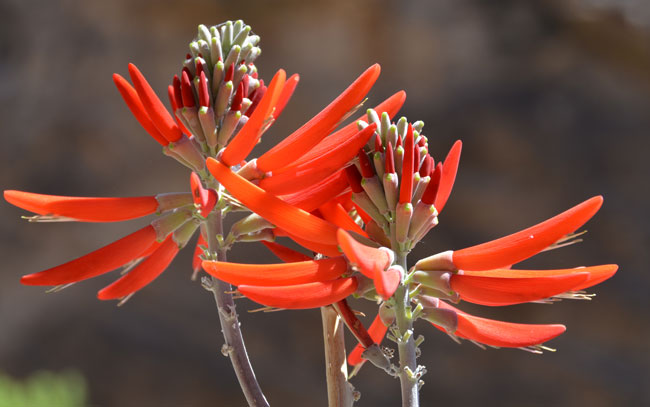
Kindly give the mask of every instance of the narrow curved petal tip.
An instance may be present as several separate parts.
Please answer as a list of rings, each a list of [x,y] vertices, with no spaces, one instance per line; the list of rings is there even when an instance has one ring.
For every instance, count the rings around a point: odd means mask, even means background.
[[[602,196],[596,196],[556,216],[536,225],[505,237],[453,252],[453,262],[458,269],[469,270],[486,270],[506,267],[524,260],[538,253],[564,236],[575,231],[589,220],[601,207],[603,200]]]
[[[146,216],[155,212],[158,208],[158,202],[154,196],[118,198],[71,197],[39,194],[13,190],[5,190],[4,195],[5,200],[13,205],[37,214],[68,218],[79,221],[88,222],[116,222]]]

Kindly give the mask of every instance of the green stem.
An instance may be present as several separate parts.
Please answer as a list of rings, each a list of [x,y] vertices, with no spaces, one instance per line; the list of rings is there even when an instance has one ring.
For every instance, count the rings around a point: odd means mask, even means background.
[[[397,289],[394,295],[395,305],[396,325],[399,332],[398,343],[398,350],[400,366],[399,373],[399,377],[401,385],[402,401],[402,407],[415,407],[419,406],[418,386],[416,354],[416,347],[413,332],[413,322],[408,290],[407,284],[400,284]],[[396,261],[398,265],[402,266],[405,271],[407,270],[406,253],[397,250],[397,257]]]
[[[216,302],[225,343],[222,348],[222,353],[230,357],[235,372],[242,390],[249,406],[262,407],[268,407],[269,405],[258,383],[251,365],[242,336],[233,298],[231,293],[232,289],[230,284],[212,277],[211,291],[212,291]],[[209,216],[206,223],[206,233],[210,255],[221,261],[226,261],[226,249],[220,246],[216,235],[223,235],[223,218],[221,210],[215,210]]]

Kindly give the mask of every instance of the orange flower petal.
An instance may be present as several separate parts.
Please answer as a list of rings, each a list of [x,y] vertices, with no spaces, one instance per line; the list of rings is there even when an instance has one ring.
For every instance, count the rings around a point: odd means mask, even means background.
[[[376,270],[385,270],[391,264],[392,260],[387,251],[381,250],[364,245],[352,237],[349,233],[340,228],[337,233],[338,243],[348,260],[358,266],[362,274],[374,279]]]
[[[323,282],[319,282],[285,286],[265,287],[246,285],[241,285],[237,288],[243,295],[256,302],[263,305],[272,307],[288,309],[303,309],[316,308],[334,303],[346,297],[354,292],[358,285],[356,278],[351,277]]]
[[[4,195],[5,200],[13,205],[40,215],[52,215],[70,218],[80,221],[91,222],[113,222],[142,217],[156,212],[159,203],[154,196],[118,198],[71,197],[39,194],[13,190],[5,190]]]
[[[397,268],[389,268],[386,270],[376,269],[374,275],[373,280],[377,293],[382,299],[387,300],[391,298],[395,292],[401,281],[402,275]]]
[[[279,97],[285,82],[286,72],[280,68],[273,78],[266,92],[246,123],[230,142],[223,152],[220,160],[229,166],[233,166],[245,159],[257,143],[261,136],[261,132]]]
[[[118,74],[113,74],[113,80],[117,88],[128,107],[137,120],[146,131],[160,144],[164,146],[168,145],[169,141],[163,136],[154,124],[145,109],[135,89],[123,77]]]
[[[457,274],[451,275],[450,286],[452,290],[457,292],[462,300],[473,303],[489,306],[501,306],[517,304],[545,299],[571,290],[588,280],[589,273],[573,273],[569,274],[534,277],[510,277],[506,278]]]
[[[444,207],[451,193],[455,180],[459,163],[462,147],[462,143],[459,139],[453,145],[444,161],[434,204],[435,207],[438,211],[440,213]]]
[[[324,219],[338,226],[343,229],[354,232],[364,237],[368,237],[367,233],[351,218],[346,210],[336,201],[330,201],[320,206],[319,210]]]
[[[486,270],[505,267],[517,263],[534,255],[557,241],[565,235],[573,232],[589,220],[601,207],[603,200],[602,196],[596,196],[554,217],[536,225],[508,236],[485,243],[453,252],[453,263],[458,269],[467,270]]]
[[[156,240],[156,231],[149,225],[110,244],[88,254],[64,264],[33,274],[23,276],[20,282],[26,285],[55,285],[66,284],[80,281],[100,275],[115,269],[141,256],[141,254],[151,247],[152,243]]]
[[[330,244],[326,244],[315,242],[301,238],[291,234],[284,231],[285,235],[290,238],[303,247],[315,253],[319,253],[324,255],[328,257],[336,257],[341,255],[338,245]]]
[[[342,194],[349,186],[344,170],[339,170],[328,177],[300,191],[290,194],[280,196],[284,201],[307,212],[311,212],[329,200]]]
[[[172,236],[168,236],[159,248],[136,267],[113,283],[98,292],[98,298],[101,300],[107,300],[121,298],[130,294],[142,288],[150,283],[160,275],[169,265],[179,251],[178,245],[173,241]]]
[[[287,79],[283,87],[281,92],[275,105],[275,110],[273,111],[273,115],[276,120],[278,119],[292,96],[298,83],[300,78],[298,74],[294,74]]]
[[[565,332],[566,328],[564,325],[556,324],[523,324],[511,323],[487,319],[474,316],[468,314],[455,308],[448,304],[440,301],[439,308],[451,309],[456,311],[458,316],[458,327],[454,334],[462,338],[468,339],[491,346],[500,347],[510,347],[515,348],[533,346],[541,344],[556,337]]]
[[[277,243],[272,242],[262,241],[262,245],[263,244],[274,254],[281,260],[287,263],[305,261],[312,260],[310,257],[304,254]]]
[[[361,148],[365,145],[376,129],[376,124],[373,123],[322,155],[310,161],[299,164],[291,165],[273,173],[271,177],[263,178],[259,183],[260,187],[267,191],[280,195],[289,194],[309,187],[339,170],[351,160]]]
[[[268,264],[244,264],[214,261],[203,261],[202,266],[205,271],[221,280],[237,286],[242,285],[265,286],[283,286],[316,282],[332,280],[341,276],[347,269],[347,264],[343,257],[339,257],[317,260],[310,260],[290,263]]]
[[[380,65],[376,64],[369,68],[329,105],[310,120],[267,152],[257,159],[258,169],[263,172],[273,171],[291,164],[315,146],[337,126],[346,114],[360,103],[378,78],[380,71]]]
[[[197,241],[193,255],[192,262],[192,266],[193,272],[197,273],[201,268],[201,264],[203,260],[200,256],[203,255],[203,250],[201,246],[205,247],[209,246],[203,237],[199,232],[199,237]]]
[[[402,167],[402,176],[400,182],[400,187],[399,204],[405,204],[411,202],[413,182],[414,152],[414,145],[412,125],[409,122],[407,132],[404,143],[404,155]]]
[[[139,70],[134,64],[129,64],[128,69],[135,88],[145,110],[159,132],[170,142],[178,141],[182,137],[182,133],[172,117]]]
[[[370,336],[375,344],[380,344],[386,334],[388,327],[384,325],[379,315],[377,315],[368,330]],[[354,349],[350,353],[348,357],[348,364],[354,366],[365,361],[361,356],[365,349],[361,344],[357,344]]]
[[[207,167],[214,177],[237,199],[245,206],[277,226],[300,238],[320,243],[332,245],[336,245],[336,226],[302,210],[292,206],[273,195],[261,189],[233,172],[229,168],[212,158],[208,158]]]
[[[324,139],[312,149],[295,162],[298,164],[308,162],[324,154],[345,141],[358,132],[357,121],[362,121],[367,122],[367,115],[364,114],[355,121],[347,125]],[[391,118],[397,113],[404,103],[406,96],[405,91],[400,91],[390,97],[380,104],[375,107],[375,110],[380,117],[383,112],[387,112]]]
[[[463,271],[464,275],[469,276],[495,277],[506,278],[522,278],[541,277],[562,275],[578,273],[585,273],[589,277],[582,283],[570,289],[574,291],[581,290],[598,284],[608,279],[614,275],[618,269],[618,266],[613,264],[565,269],[541,270],[498,269],[485,271]]]

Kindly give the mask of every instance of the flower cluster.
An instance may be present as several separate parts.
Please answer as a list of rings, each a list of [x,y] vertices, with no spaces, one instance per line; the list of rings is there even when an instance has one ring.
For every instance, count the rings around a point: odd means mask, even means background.
[[[514,347],[540,352],[544,343],[565,331],[564,325],[536,325],[508,323],[472,316],[451,305],[463,301],[489,306],[500,306],[565,298],[589,298],[582,291],[614,275],[618,266],[610,265],[551,270],[520,270],[512,266],[542,251],[569,244],[575,232],[599,210],[603,197],[594,197],[542,223],[494,241],[459,250],[447,251],[409,263],[409,252],[436,226],[453,188],[463,144],[457,140],[443,161],[433,159],[421,121],[410,123],[405,117],[392,121],[406,98],[402,90],[340,129],[336,127],[358,109],[381,72],[378,65],[371,66],[321,112],[258,158],[249,159],[249,154],[286,106],[300,78],[279,69],[267,86],[253,63],[260,52],[259,39],[241,20],[211,27],[201,25],[179,72],[168,87],[170,114],[139,70],[130,63],[128,70],[132,83],[115,73],[114,83],[139,124],[162,146],[164,153],[191,169],[189,192],[126,198],[90,198],[51,196],[11,190],[4,192],[6,201],[36,214],[30,221],[114,222],[155,214],[149,225],[111,244],[62,265],[22,277],[23,284],[62,287],[123,267],[122,276],[97,294],[100,299],[126,299],[158,277],[199,230],[193,265],[195,274],[201,269],[218,279],[234,285],[242,295],[269,308],[300,309],[333,305],[360,343],[349,356],[349,364],[360,365],[365,358],[400,378],[404,388],[417,396],[417,384],[425,369],[415,364],[416,348],[422,340],[414,336],[414,322],[422,318],[451,336],[494,347]],[[227,262],[224,253],[236,242],[260,241],[284,262],[276,264],[255,265]],[[380,303],[377,318],[366,330],[346,302],[349,295]],[[399,346],[400,367],[393,366],[378,345],[386,335]],[[221,228],[221,218],[231,212],[249,212],[225,233]],[[309,250],[311,257],[274,241],[285,236]]]

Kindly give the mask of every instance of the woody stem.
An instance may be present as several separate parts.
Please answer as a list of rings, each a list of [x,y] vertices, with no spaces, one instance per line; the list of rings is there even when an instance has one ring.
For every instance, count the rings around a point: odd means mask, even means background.
[[[212,277],[211,288],[218,308],[218,312],[225,343],[222,348],[222,353],[230,357],[237,378],[249,406],[260,407],[270,407],[258,383],[247,354],[238,319],[233,298],[231,293],[232,289],[230,284]],[[206,230],[209,254],[220,261],[226,261],[226,249],[220,246],[217,236],[223,236],[223,215],[221,210],[214,210],[209,216],[206,223]]]
[[[333,306],[321,307],[325,353],[326,371],[328,398],[328,407],[352,407],[354,400],[353,393],[354,387],[348,382],[344,332],[344,325],[342,320]]]

